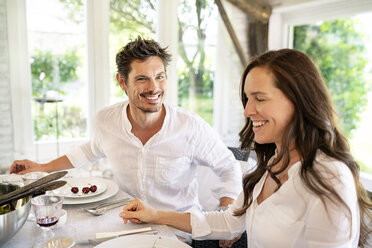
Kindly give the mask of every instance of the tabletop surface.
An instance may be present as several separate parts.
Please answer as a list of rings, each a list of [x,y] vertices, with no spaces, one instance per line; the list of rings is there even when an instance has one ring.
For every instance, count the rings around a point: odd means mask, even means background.
[[[118,231],[150,227],[156,231],[158,235],[176,239],[177,239],[172,228],[164,225],[136,224],[131,223],[125,224],[119,216],[123,206],[122,206],[109,210],[104,214],[100,216],[94,216],[80,208],[83,207],[90,207],[98,205],[100,203],[128,197],[129,195],[119,190],[115,195],[107,199],[97,202],[85,204],[69,205],[64,204],[63,209],[67,212],[65,224],[61,223],[56,226],[53,231],[56,235],[71,236],[78,241],[82,241],[95,238],[96,233],[103,232],[118,232]],[[36,225],[35,221],[29,218],[19,232],[6,243],[4,247],[11,248],[23,248],[32,247],[38,240],[41,236],[41,229]],[[94,247],[93,244],[86,243],[84,244],[77,244],[76,247]]]

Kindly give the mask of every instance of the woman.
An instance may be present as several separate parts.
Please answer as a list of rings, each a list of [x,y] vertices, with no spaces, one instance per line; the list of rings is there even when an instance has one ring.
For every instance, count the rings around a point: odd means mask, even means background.
[[[193,238],[212,239],[232,239],[246,229],[249,247],[350,247],[365,246],[369,231],[365,221],[372,219],[370,212],[372,205],[359,181],[359,166],[350,154],[347,142],[336,126],[330,97],[319,73],[312,61],[304,53],[290,49],[285,49],[277,51],[270,51],[256,58],[248,65],[243,74],[241,91],[244,110],[247,121],[240,134],[243,149],[249,149],[253,146],[258,158],[258,165],[255,171],[245,176],[243,180],[243,192],[235,203],[226,212],[184,213],[167,212],[155,210],[136,200],[127,205],[120,215],[125,221],[167,224],[191,233]]]

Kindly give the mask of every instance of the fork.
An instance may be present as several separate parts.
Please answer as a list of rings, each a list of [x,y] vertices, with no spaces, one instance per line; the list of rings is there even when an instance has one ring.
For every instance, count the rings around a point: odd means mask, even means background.
[[[121,199],[114,201],[103,203],[100,204],[94,207],[88,208],[81,208],[84,210],[94,215],[100,215],[104,214],[107,210],[118,207],[119,205],[128,203],[131,199],[129,198],[123,198],[125,199]]]

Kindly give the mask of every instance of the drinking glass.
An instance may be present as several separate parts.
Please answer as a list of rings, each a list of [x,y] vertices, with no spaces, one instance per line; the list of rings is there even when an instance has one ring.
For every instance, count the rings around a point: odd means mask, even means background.
[[[49,175],[49,173],[41,171],[33,171],[35,172],[30,172],[23,175],[21,177],[23,181],[24,185],[27,185],[45,176]],[[29,220],[33,221],[35,218],[35,217],[32,211],[31,211],[28,217]]]
[[[58,221],[60,216],[63,200],[64,199],[62,196],[52,195],[41,195],[31,199],[31,203],[34,215],[35,215],[36,224],[42,229],[42,235],[40,241],[33,246],[35,248],[43,247],[44,248],[46,243],[53,238],[54,234],[50,227],[54,226]]]

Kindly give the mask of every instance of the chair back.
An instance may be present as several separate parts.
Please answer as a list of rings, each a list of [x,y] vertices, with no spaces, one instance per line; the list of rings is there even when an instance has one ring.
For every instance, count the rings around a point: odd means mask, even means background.
[[[244,161],[248,161],[249,155],[250,155],[250,151],[244,151],[239,148],[235,147],[228,147],[228,149],[232,151],[233,155],[234,155],[236,160]]]

